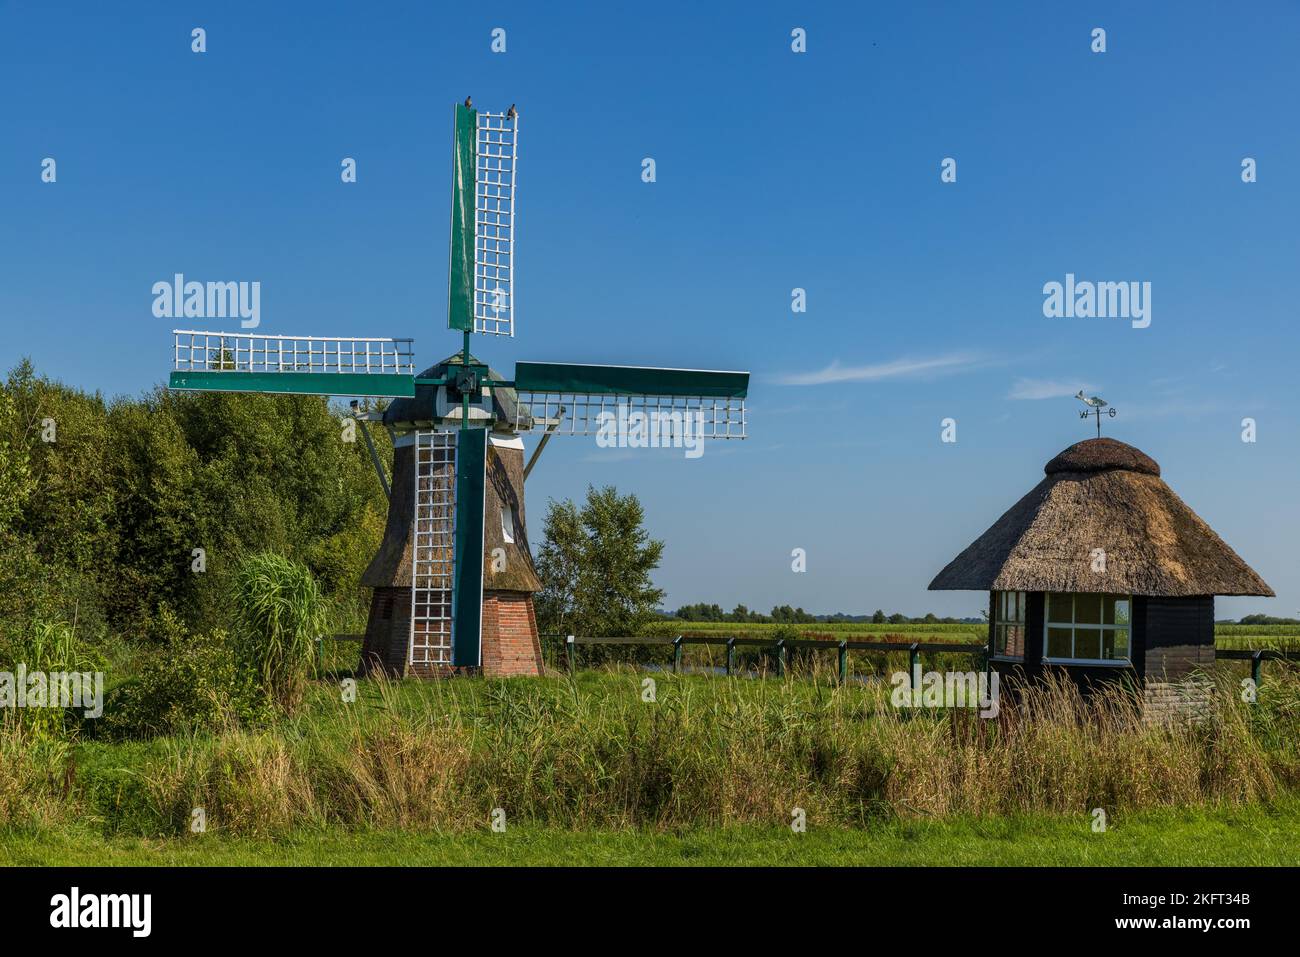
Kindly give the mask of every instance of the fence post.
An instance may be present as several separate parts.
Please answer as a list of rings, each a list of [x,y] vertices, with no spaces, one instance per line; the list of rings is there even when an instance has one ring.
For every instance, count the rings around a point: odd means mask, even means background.
[[[909,682],[915,681],[920,664],[920,657],[919,642],[912,642],[909,648]]]
[[[1263,650],[1258,650],[1254,652],[1251,661],[1251,666],[1252,680],[1257,692],[1261,683],[1262,677],[1262,670]]]
[[[838,660],[839,680],[841,684],[847,681],[847,663],[848,659],[847,652],[848,647],[846,639],[839,642],[838,655]]]
[[[674,652],[673,673],[680,673],[682,660],[682,636],[678,635],[674,640]]]
[[[574,635],[568,635],[566,639],[566,657],[570,674],[574,674],[576,669],[576,643]]]
[[[777,673],[778,677],[783,677],[785,673],[786,658],[785,639],[778,639],[776,643],[777,653]]]
[[[729,637],[726,643],[726,675],[730,677],[733,673],[734,659],[734,649],[735,637]]]

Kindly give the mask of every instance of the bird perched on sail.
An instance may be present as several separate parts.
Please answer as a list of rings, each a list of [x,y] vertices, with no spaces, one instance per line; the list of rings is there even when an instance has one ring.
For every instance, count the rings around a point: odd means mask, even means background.
[[[472,108],[472,100],[470,96],[467,96],[464,104],[465,108],[470,109]]]
[[[1104,400],[1097,396],[1087,397],[1081,389],[1074,397],[1092,408],[1101,408],[1107,406],[1108,403]]]
[[[512,103],[508,110],[506,114],[507,118],[511,119],[515,118],[517,114],[515,104]]]

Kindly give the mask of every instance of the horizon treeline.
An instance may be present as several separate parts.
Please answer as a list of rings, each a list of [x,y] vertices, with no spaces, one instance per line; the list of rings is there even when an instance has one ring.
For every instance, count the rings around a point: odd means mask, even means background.
[[[840,622],[886,624],[965,624],[986,619],[986,613],[979,618],[940,617],[931,612],[918,617],[895,612],[887,615],[879,608],[872,614],[851,615],[841,612],[829,614],[815,614],[788,605],[776,606],[768,614],[752,611],[742,604],[738,604],[731,612],[727,612],[717,603],[696,603],[682,606],[673,611],[661,611],[662,617],[669,620],[696,622],[762,623],[789,624],[809,624],[821,622]],[[1300,619],[1254,614],[1243,616],[1240,620],[1222,619],[1218,623],[1248,625],[1300,625]]]
[[[725,612],[719,604],[697,603],[682,606],[674,611],[665,613],[666,618],[684,621],[711,622],[796,624],[808,624],[820,622],[853,622],[883,624],[904,624],[913,623],[936,624],[961,624],[982,620],[977,618],[940,617],[930,612],[920,617],[911,617],[897,612],[886,615],[880,608],[870,615],[851,615],[840,612],[829,614],[815,614],[788,605],[774,606],[769,614],[749,610],[745,605],[739,604],[730,612]]]

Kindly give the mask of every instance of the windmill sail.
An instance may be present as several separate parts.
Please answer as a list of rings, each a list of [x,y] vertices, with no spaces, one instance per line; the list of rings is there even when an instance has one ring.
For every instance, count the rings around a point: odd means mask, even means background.
[[[480,111],[459,104],[455,107],[452,208],[449,276],[448,327],[455,330],[506,336],[514,336],[515,296],[513,272],[517,114]]]
[[[411,561],[411,624],[407,663],[423,672],[451,666],[476,666],[480,664],[482,584],[483,580],[483,520],[485,485],[486,430],[415,431],[415,501]]]
[[[748,372],[553,363],[521,362],[516,365],[515,385],[518,395],[516,431],[546,430],[571,435],[597,434],[614,418],[636,414],[689,420],[694,435],[703,438],[745,438]]]
[[[177,390],[389,397],[413,397],[415,373],[412,338],[283,336],[173,329],[173,366],[168,387]]]

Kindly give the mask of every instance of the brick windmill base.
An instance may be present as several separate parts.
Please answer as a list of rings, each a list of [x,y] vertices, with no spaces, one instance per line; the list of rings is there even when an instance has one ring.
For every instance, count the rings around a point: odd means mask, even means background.
[[[529,592],[492,591],[484,594],[482,617],[482,658],[481,673],[486,676],[538,676],[542,670],[542,660],[532,596]],[[448,666],[407,664],[411,594],[410,587],[378,587],[374,589],[362,652],[362,674],[379,670],[391,676],[399,677],[407,673],[421,677],[448,677],[460,670]]]
[[[543,666],[532,594],[540,589],[525,535],[523,500],[523,447],[519,438],[493,436],[490,441],[485,492],[484,548],[486,554],[482,614],[481,673],[486,676],[539,676]],[[465,670],[445,665],[408,665],[411,605],[410,537],[414,512],[414,454],[411,446],[400,442],[394,451],[392,494],[384,540],[362,578],[362,584],[374,589],[362,652],[361,673],[380,671],[393,676],[446,677]],[[493,553],[505,555],[504,569],[494,570]]]

